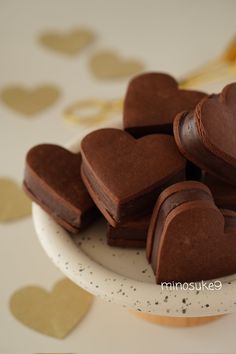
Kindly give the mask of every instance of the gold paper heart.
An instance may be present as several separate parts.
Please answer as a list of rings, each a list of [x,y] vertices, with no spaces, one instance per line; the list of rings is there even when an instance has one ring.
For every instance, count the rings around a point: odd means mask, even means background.
[[[31,90],[24,88],[20,86],[11,86],[6,88],[2,90],[1,94],[1,98],[4,103],[14,110],[24,115],[29,116],[39,112],[47,108],[51,105],[58,99],[60,92],[56,87],[49,85],[43,85],[39,87]]]
[[[52,50],[68,55],[73,56],[77,54],[94,41],[95,35],[90,31],[86,29],[76,29],[68,33],[63,34],[55,32],[50,32],[42,34],[39,39],[42,44]]]
[[[61,339],[65,337],[80,321],[88,311],[92,303],[93,296],[89,293],[76,285],[68,279],[63,279],[56,284],[50,293],[42,288],[34,286],[26,287],[18,290],[11,296],[10,303],[10,309],[14,317],[27,326],[39,332],[49,336]]]
[[[91,58],[90,63],[90,67],[93,74],[96,78],[101,79],[106,79],[121,78],[128,77],[132,75],[136,75],[142,71],[144,67],[143,63],[137,60],[127,60],[123,59],[116,53],[112,51],[103,51],[96,54]]]
[[[10,221],[21,218],[27,216],[31,214],[31,203],[30,201],[19,187],[13,180],[6,178],[0,178],[0,222],[5,222]]]

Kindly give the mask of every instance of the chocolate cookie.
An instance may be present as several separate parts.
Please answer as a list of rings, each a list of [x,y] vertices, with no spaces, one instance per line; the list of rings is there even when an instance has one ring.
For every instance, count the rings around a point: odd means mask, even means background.
[[[233,185],[236,185],[236,96],[236,82],[225,87],[220,95],[212,95],[202,100],[197,106],[194,111],[180,113],[176,117],[174,123],[174,134],[176,142],[180,150],[185,157],[190,160],[202,169],[214,175],[218,178]]]
[[[91,223],[98,214],[98,212],[83,183],[80,174],[81,158],[81,154],[74,154],[59,146],[48,144],[43,144],[33,147],[28,153],[26,159],[25,173],[23,186],[25,191],[33,201],[37,203],[48,213],[54,218],[56,222],[71,233],[76,233]]]
[[[192,110],[196,105],[205,95],[204,93],[196,91],[186,90],[179,89],[177,81],[169,75],[161,73],[145,73],[134,78],[129,84],[126,95],[124,105],[124,116],[123,120],[124,124],[124,129],[130,133],[135,137],[140,137],[149,134],[158,133],[173,134],[173,120],[176,114],[184,110]]]
[[[228,209],[236,211],[236,187],[226,183],[207,173],[205,173],[203,178],[202,181],[208,186],[212,193],[214,199],[217,206],[221,208]]]
[[[151,216],[149,215],[130,221],[124,224],[118,224],[115,228],[108,224],[107,227],[107,243],[111,246],[125,247],[144,248],[146,244],[147,233]]]
[[[83,139],[81,144],[82,162],[81,174],[84,182],[92,198],[109,223],[114,227],[118,223],[123,223],[132,219],[149,213],[152,209],[156,199],[160,192],[167,186],[173,183],[184,179],[185,160],[180,154],[172,137],[167,135],[149,135],[137,140],[127,133],[118,129],[100,129],[89,134]]]
[[[220,210],[215,205],[210,190],[204,185],[198,182],[187,182],[178,183],[166,189],[159,197],[152,216],[148,233],[147,246],[147,256],[149,261],[152,265],[156,278],[157,283],[168,282],[186,282],[206,280],[228,275],[236,272],[236,213],[228,210]]]

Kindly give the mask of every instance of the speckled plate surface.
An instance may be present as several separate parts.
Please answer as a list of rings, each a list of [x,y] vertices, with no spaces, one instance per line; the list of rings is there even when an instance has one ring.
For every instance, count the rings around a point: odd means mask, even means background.
[[[205,316],[223,314],[236,311],[236,274],[226,278],[217,279],[217,287],[222,282],[222,288],[218,290],[208,290],[199,283],[195,284],[191,289],[167,288],[156,285],[152,270],[146,260],[145,250],[135,249],[124,249],[111,247],[106,244],[106,224],[104,220],[100,220],[90,228],[74,238],[53,221],[39,206],[33,203],[33,215],[34,223],[38,237],[45,251],[58,268],[68,277],[77,284],[95,295],[100,297],[107,301],[116,303],[128,308],[153,314],[172,316]],[[75,152],[79,151],[80,141],[90,130],[86,130],[66,146]],[[108,126],[120,127],[119,123],[115,121]]]

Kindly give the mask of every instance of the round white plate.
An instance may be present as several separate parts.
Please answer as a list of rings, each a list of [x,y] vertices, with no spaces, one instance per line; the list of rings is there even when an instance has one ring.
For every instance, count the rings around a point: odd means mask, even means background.
[[[45,251],[58,268],[71,280],[83,288],[107,301],[116,303],[135,310],[153,314],[172,316],[205,316],[223,314],[236,311],[236,274],[230,277],[218,279],[214,286],[214,290],[207,289],[202,283],[193,284],[189,289],[172,288],[168,289],[156,284],[152,270],[145,257],[145,250],[135,249],[126,249],[111,247],[106,244],[106,224],[105,220],[100,220],[85,231],[73,238],[37,205],[33,202],[33,219],[38,237]],[[77,136],[67,147],[74,152],[79,151],[81,138],[91,131],[90,129]],[[108,126],[121,127],[116,121]],[[222,287],[219,291],[217,288],[221,281]]]

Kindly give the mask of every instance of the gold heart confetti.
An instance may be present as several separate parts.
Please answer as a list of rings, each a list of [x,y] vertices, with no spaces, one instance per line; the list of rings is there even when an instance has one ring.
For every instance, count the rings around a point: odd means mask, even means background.
[[[68,33],[62,34],[64,33],[51,32],[45,33],[41,35],[39,39],[42,44],[50,49],[55,51],[61,53],[71,56],[77,55],[80,52],[94,41],[95,37],[94,33],[89,30],[85,29],[74,29]]]
[[[49,292],[40,287],[32,286],[25,287],[18,290],[10,297],[10,309],[13,316],[26,326],[39,332],[55,338],[63,339],[81,320],[85,315],[89,309],[92,303],[93,295],[92,295],[75,284],[68,279],[64,279],[58,282],[57,282],[51,292]]]
[[[12,180],[8,178],[0,178],[0,222],[4,222],[11,221],[21,218],[25,217],[31,214],[31,202],[18,185]]]
[[[87,126],[91,126],[102,122],[108,120],[117,114],[121,114],[123,106],[123,100],[120,99],[112,100],[86,99],[88,100],[82,100],[74,103],[68,106],[64,111],[64,116],[65,120],[73,123]]]
[[[144,65],[140,61],[132,59],[124,59],[119,56],[116,52],[110,51],[102,51],[97,53],[91,58],[90,63],[90,67],[93,74],[96,78],[101,79],[106,79],[123,78],[138,74],[144,69]]]
[[[27,89],[20,86],[10,86],[3,89],[1,93],[1,98],[4,103],[11,108],[17,112],[22,114],[26,116],[30,116],[44,110],[53,104],[58,98],[60,94],[59,89],[51,85],[43,85],[34,89]]]

